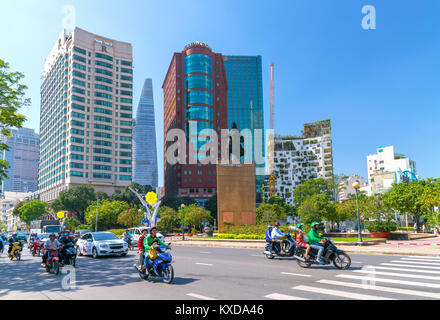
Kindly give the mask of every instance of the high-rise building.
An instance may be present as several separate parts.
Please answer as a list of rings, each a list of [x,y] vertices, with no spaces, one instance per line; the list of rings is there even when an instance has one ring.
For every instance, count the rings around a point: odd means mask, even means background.
[[[223,59],[226,73],[228,88],[228,121],[229,129],[232,129],[232,125],[235,123],[239,131],[246,129],[251,130],[252,140],[252,157],[250,160],[255,162],[256,176],[256,188],[257,202],[261,202],[262,198],[262,187],[265,177],[265,145],[264,122],[263,94],[262,77],[262,60],[261,56],[225,56],[224,54]],[[260,151],[258,155],[255,154],[255,144]],[[254,134],[260,130],[260,134]]]
[[[8,178],[2,182],[2,192],[10,191],[11,192],[34,192],[38,190],[38,174],[39,152],[39,136],[33,129],[25,128],[20,128],[18,129],[11,129],[12,138],[8,138],[4,136],[1,136],[0,141],[7,144],[10,149],[9,151],[5,150],[3,152],[2,159],[8,161],[9,165],[9,169],[7,171]]]
[[[142,91],[136,115],[133,136],[133,181],[141,185],[149,185],[154,188],[158,187],[158,172],[157,159],[156,142],[155,119],[153,93],[152,79],[146,79]]]
[[[400,181],[405,181],[417,179],[416,162],[410,159],[403,154],[395,153],[394,146],[382,147],[377,148],[377,153],[368,155],[367,158],[368,184],[372,194],[379,193],[383,193],[392,189],[392,184],[402,182]]]
[[[41,88],[40,137],[39,190],[41,200],[50,202],[58,196],[59,192],[73,186],[84,184],[93,186],[95,190],[105,192],[109,194],[130,184],[132,179],[132,100],[133,84],[132,47],[129,43],[112,40],[86,31],[76,27],[69,35],[63,30],[46,60]]]
[[[203,134],[199,135],[204,129],[215,131],[220,138],[222,129],[228,129],[227,102],[227,83],[222,54],[214,53],[208,45],[196,42],[185,47],[181,53],[174,53],[162,87],[164,95],[164,190],[166,196],[190,197],[199,200],[204,200],[216,194],[216,167],[214,163],[203,164],[199,161],[207,160],[203,151],[206,143],[203,139]],[[174,142],[166,142],[167,133],[172,129],[179,129],[184,130],[186,137],[186,150],[195,149],[198,159],[194,162],[194,158],[188,150],[185,163],[179,163],[171,164],[167,158],[167,150]],[[218,153],[220,159],[221,151],[219,146]],[[214,155],[208,154],[211,159]]]
[[[360,188],[364,188],[366,186],[364,178],[357,175],[350,175],[352,176],[345,177],[339,182],[338,187],[339,201],[342,202],[349,200],[351,196],[355,194],[355,190],[352,185],[356,182],[358,182],[360,186]]]
[[[287,203],[294,204],[293,197],[293,192],[296,187],[306,181],[312,179],[322,178],[327,179],[333,179],[333,162],[331,132],[331,123],[329,119],[312,123],[304,124],[303,136],[275,136],[274,167],[274,171],[276,195],[285,199]],[[264,189],[265,199],[269,199],[269,186]]]

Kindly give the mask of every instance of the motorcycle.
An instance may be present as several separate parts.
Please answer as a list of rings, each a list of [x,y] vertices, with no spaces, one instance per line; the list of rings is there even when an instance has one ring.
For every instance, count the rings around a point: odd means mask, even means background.
[[[270,243],[267,244],[263,253],[264,254],[265,254],[267,259],[272,259],[275,257],[290,257],[294,256],[294,254],[296,246],[296,242],[292,239],[292,235],[290,233],[280,239],[282,240],[286,240],[287,242],[285,246],[284,252],[286,253],[282,254],[280,250],[279,245],[274,245]]]
[[[58,250],[51,249],[50,251],[49,249],[48,256],[46,262],[46,271],[50,273],[52,272],[53,273],[57,275],[59,274],[60,264],[59,258],[59,254]]]
[[[351,263],[351,259],[347,253],[342,250],[337,249],[337,248],[333,243],[333,239],[326,239],[324,245],[324,251],[321,260],[324,263],[321,265],[329,265],[333,263],[335,267],[342,270],[346,270],[350,267]],[[295,257],[299,266],[305,268],[309,268],[313,264],[318,264],[316,261],[318,250],[311,248],[309,252],[309,257],[305,260],[304,255],[307,248],[297,247],[294,257]]]
[[[40,256],[41,250],[41,242],[39,240],[35,240],[33,243],[32,251],[32,255],[35,256],[37,255]]]
[[[136,246],[137,248],[137,244],[133,239],[133,237],[129,237],[131,238],[124,238],[123,240],[127,243],[129,250],[135,250]]]
[[[21,255],[22,245],[20,242],[16,241],[17,242],[13,242],[11,251],[9,255],[10,260],[12,261],[14,258],[18,260],[16,261],[20,261],[21,259]]]
[[[150,247],[156,251],[157,256],[155,260],[151,260],[148,252],[144,252],[144,262],[142,267],[135,267],[138,272],[141,279],[146,280],[150,277],[161,277],[164,283],[170,284],[173,280],[174,276],[174,272],[173,268],[171,264],[172,258],[171,254],[165,251],[172,249],[170,247],[162,246]]]
[[[62,264],[65,265],[71,265],[74,267],[76,267],[76,261],[77,251],[73,243],[69,243],[65,245],[64,246],[64,254]]]

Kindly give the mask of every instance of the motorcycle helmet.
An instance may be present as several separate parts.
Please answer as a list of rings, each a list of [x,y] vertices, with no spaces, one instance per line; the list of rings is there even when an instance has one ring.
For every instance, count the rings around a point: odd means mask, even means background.
[[[274,225],[270,224],[269,223],[268,228],[273,228],[273,226]]]
[[[275,228],[276,227],[280,226],[280,224],[277,220],[274,224]]]
[[[312,228],[315,229],[317,229],[319,225],[319,223],[317,222],[313,222],[311,225]],[[315,227],[316,225],[316,228]]]
[[[303,223],[297,223],[296,227],[297,229],[301,229],[301,231],[304,227]]]
[[[52,232],[49,236],[49,238],[51,237],[55,237],[57,236],[53,233]]]

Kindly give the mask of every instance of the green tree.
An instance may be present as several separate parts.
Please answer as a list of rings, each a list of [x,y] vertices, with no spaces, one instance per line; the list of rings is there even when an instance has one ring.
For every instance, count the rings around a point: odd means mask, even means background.
[[[8,63],[1,59],[0,60],[0,130],[2,135],[9,138],[12,137],[10,128],[21,128],[23,123],[26,119],[24,115],[18,113],[19,108],[30,105],[30,99],[25,99],[25,91],[28,87],[21,83],[24,76],[22,73],[10,71]],[[7,178],[7,170],[9,167],[8,161],[0,159],[0,181],[1,181]],[[10,150],[9,146],[5,143],[0,143],[0,151]]]
[[[180,208],[181,204],[185,204],[183,205],[188,206],[198,203],[196,201],[188,197],[179,198],[175,197],[164,197],[162,200],[161,205],[169,207],[177,211]]]
[[[266,224],[273,223],[276,221],[284,219],[287,217],[286,212],[284,207],[276,203],[272,204],[266,203],[262,203],[256,210],[256,220],[257,224]]]
[[[110,200],[113,201],[124,201],[126,202],[132,207],[140,208],[141,204],[141,203],[137,197],[129,188],[130,187],[144,196],[150,191],[154,191],[152,187],[148,185],[142,185],[133,182],[122,191],[118,190],[117,190],[110,196]]]
[[[27,202],[25,201],[18,201],[15,205],[13,211],[12,210],[12,215],[15,216],[19,217],[20,215],[20,210],[19,212],[20,207],[24,205]]]
[[[296,207],[287,203],[284,198],[277,196],[270,198],[268,202],[270,204],[277,204],[283,207],[286,213],[286,216],[296,216]]]
[[[97,191],[95,194],[96,199],[101,199],[99,200],[108,199],[111,198],[107,195],[108,194],[102,191]]]
[[[180,218],[178,213],[173,209],[169,207],[163,206],[162,205],[159,209],[158,213],[160,214],[160,220],[158,223],[157,227],[161,230],[168,231],[172,231],[175,229],[179,228],[181,224],[181,218]]]
[[[126,202],[122,201],[112,201],[106,199],[99,201],[98,220],[98,230],[104,230],[116,228],[120,227],[120,224],[118,222],[118,216],[124,211],[130,209],[130,206]],[[96,207],[97,209],[96,201],[93,201],[87,208],[85,211],[85,216],[86,220],[89,225],[95,225],[96,217]]]
[[[192,230],[200,230],[201,224],[203,222],[210,222],[212,218],[210,212],[204,208],[198,206],[194,204],[187,206],[184,209],[184,225],[192,227]]]
[[[205,208],[212,213],[211,214],[212,219],[217,219],[218,215],[218,211],[217,202],[218,200],[217,195],[214,195],[205,202]]]
[[[303,223],[308,224],[315,221],[320,222],[324,220],[331,222],[337,221],[337,214],[336,207],[333,203],[329,202],[329,195],[325,193],[315,194],[304,199],[298,209],[298,215]]]
[[[117,219],[118,224],[119,224],[125,227],[134,227],[139,226],[141,225],[144,215],[143,211],[139,212],[139,209],[135,208],[130,208],[125,210],[120,213]]]
[[[426,213],[424,214],[423,218],[427,220],[428,225],[433,226],[440,225],[440,211],[435,211],[434,208],[436,207],[440,207],[440,179],[434,180],[436,179],[428,179],[427,184],[425,190],[419,200],[420,203]]]
[[[308,180],[302,184],[295,188],[294,193],[293,191],[294,197],[294,202],[299,205],[306,199],[311,196],[318,194],[322,194],[324,193],[328,195],[328,199],[332,199],[333,194],[333,190],[332,181],[321,178],[316,179]]]
[[[73,217],[69,217],[64,220],[64,224],[66,225],[66,229],[70,229],[68,230],[73,231],[80,225],[80,221],[77,219]]]
[[[414,221],[418,222],[421,216],[425,214],[429,213],[429,209],[424,204],[422,200],[423,195],[426,191],[426,188],[429,188],[429,181],[423,180],[415,180],[408,183],[406,182],[402,182],[397,184],[393,184],[391,191],[389,191],[385,200],[389,207],[398,211],[402,214],[406,214],[412,217]]]
[[[43,201],[39,200],[32,200],[23,204],[18,210],[20,219],[26,223],[29,227],[31,221],[40,219],[43,215],[48,214],[49,210],[49,207],[47,203]]]
[[[94,190],[91,186],[85,185],[79,185],[66,190],[61,191],[58,198],[60,200],[56,200],[57,205],[59,208],[59,210],[66,210],[75,213],[79,221],[84,222],[84,213],[91,203],[91,202],[96,200],[96,196]]]

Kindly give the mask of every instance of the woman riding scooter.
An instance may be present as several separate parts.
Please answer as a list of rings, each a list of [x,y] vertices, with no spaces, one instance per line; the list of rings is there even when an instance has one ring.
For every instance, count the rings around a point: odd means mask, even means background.
[[[308,256],[311,246],[306,242],[305,241],[303,232],[304,226],[302,223],[298,223],[296,226],[297,229],[296,232],[295,238],[297,246],[301,247],[306,248],[306,251],[304,257],[307,261],[308,257]]]

